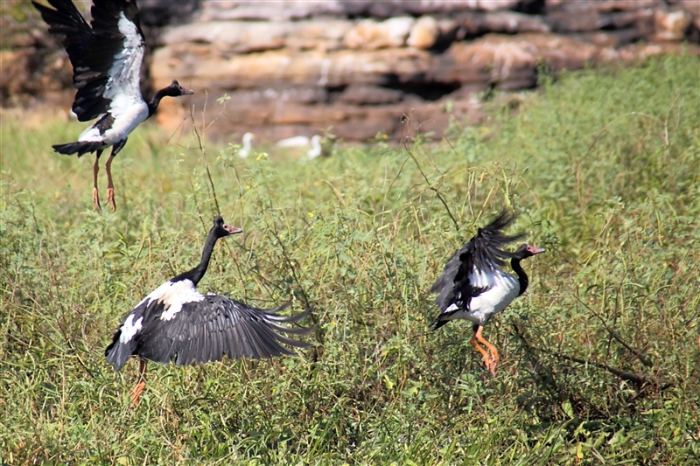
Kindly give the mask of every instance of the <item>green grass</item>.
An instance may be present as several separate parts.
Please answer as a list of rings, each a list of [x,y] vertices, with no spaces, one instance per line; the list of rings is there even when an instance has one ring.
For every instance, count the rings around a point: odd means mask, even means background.
[[[453,125],[446,140],[434,146],[418,141],[405,149],[378,141],[362,147],[342,147],[333,158],[304,164],[269,150],[271,156],[239,160],[234,147],[200,146],[192,134],[165,135],[153,125],[138,129],[115,162],[118,212],[98,214],[91,209],[92,157],[77,159],[50,154],[49,145],[74,139],[83,126],[48,117],[41,126],[4,113],[2,124],[0,379],[0,461],[10,464],[202,464],[521,464],[697,464],[700,453],[700,292],[700,96],[697,59],[687,56],[657,60],[631,70],[570,73],[525,99],[518,109],[492,107],[492,117],[478,129]],[[149,385],[137,410],[129,409],[128,392],[135,383],[137,364],[130,362],[120,374],[106,364],[103,352],[124,315],[155,286],[196,263],[214,213],[247,233],[220,241],[200,290],[214,291],[264,307],[294,296],[294,312],[313,305],[317,346],[298,357],[266,361],[229,361],[192,367],[150,365]],[[485,336],[499,347],[503,359],[495,378],[486,373],[470,343],[470,325],[456,322],[434,333],[428,328],[437,311],[427,291],[451,253],[505,205],[521,212],[516,229],[530,232],[529,242],[549,251],[525,262],[532,279],[530,290],[487,326]]]

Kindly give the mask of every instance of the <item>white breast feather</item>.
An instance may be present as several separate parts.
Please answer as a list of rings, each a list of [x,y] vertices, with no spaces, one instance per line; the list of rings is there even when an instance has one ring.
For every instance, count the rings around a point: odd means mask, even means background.
[[[119,112],[112,111],[115,120],[111,128],[106,131],[102,136],[105,143],[109,145],[115,144],[119,141],[125,139],[137,126],[148,118],[148,108],[145,102],[141,101],[128,107],[124,107],[118,108]],[[114,100],[112,106],[114,109]]]
[[[100,133],[98,128],[94,126],[90,126],[78,136],[78,141],[98,141],[103,142],[104,138]]]
[[[121,328],[120,341],[123,345],[128,342],[142,329],[143,316],[134,322],[134,314],[130,314],[125,321]]]
[[[102,134],[96,126],[92,126],[88,128],[79,136],[78,141],[96,141],[103,142],[105,148],[127,138],[128,136],[137,126],[148,118],[148,105],[143,101],[129,105],[121,105],[120,102],[127,100],[120,96],[111,103],[110,111],[115,119],[111,127]],[[117,106],[115,108],[115,102],[117,102]]]
[[[492,275],[493,285],[490,289],[471,299],[470,304],[470,313],[481,320],[488,319],[493,315],[505,309],[519,294],[519,283],[517,279],[511,275],[498,270]]]
[[[176,316],[181,310],[184,304],[192,302],[198,302],[204,300],[204,296],[197,291],[192,281],[186,279],[175,282],[167,281],[153,291],[135,307],[139,307],[142,303],[155,301],[163,304],[165,310],[160,317],[163,320],[170,320]]]

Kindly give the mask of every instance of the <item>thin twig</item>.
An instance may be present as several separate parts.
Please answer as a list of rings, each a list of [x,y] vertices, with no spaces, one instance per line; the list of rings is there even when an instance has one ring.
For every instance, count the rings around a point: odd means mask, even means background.
[[[282,250],[283,256],[289,267],[294,280],[297,285],[298,286],[304,300],[305,308],[309,308],[311,306],[308,297],[298,276],[292,260],[289,255],[283,242],[274,229],[270,228],[269,223],[268,226],[269,230],[276,239],[278,243]],[[318,324],[316,320],[314,319],[314,324]]]
[[[199,149],[203,159],[211,190],[214,201],[217,215],[221,215],[220,207],[219,205],[214,183],[210,172],[209,165],[208,161],[206,157],[206,151],[204,147],[203,140],[196,125],[197,124],[193,125],[193,130],[198,142]],[[192,114],[193,120],[194,122],[194,117]]]
[[[443,135],[443,139],[447,142],[450,147],[455,154],[455,155],[459,155],[458,154],[454,146],[450,140],[446,135]]]
[[[579,296],[575,295],[573,296],[577,299],[582,306],[583,306],[596,317],[600,320],[606,330],[610,335],[613,338],[635,356],[647,367],[653,367],[652,362],[638,351],[633,348],[619,337],[615,331],[609,327],[602,317],[594,310],[587,305]]]
[[[617,376],[626,381],[629,381],[641,386],[647,383],[652,383],[658,386],[660,385],[658,378],[650,375],[631,372],[615,368],[599,362],[579,358],[572,356],[564,355],[531,345],[520,331],[517,325],[513,325],[515,332],[527,349],[553,356],[557,358],[585,365],[593,366],[607,371]],[[670,386],[667,383],[666,387]]]
[[[453,222],[458,233],[460,232],[459,226],[456,220],[448,206],[446,201],[443,197],[439,190],[432,185],[423,170],[412,151],[409,148],[406,141],[404,141],[404,147],[407,152],[414,162],[425,181],[429,189],[433,191],[436,195],[445,208],[449,216]]]
[[[218,202],[218,198],[216,192],[214,183],[211,176],[208,163],[206,163],[205,166],[207,175],[209,180],[216,209],[217,213],[217,214],[221,215],[220,207]]]
[[[326,179],[322,179],[321,181],[328,185],[331,189],[343,207],[347,207],[347,205],[338,189],[328,180]]]

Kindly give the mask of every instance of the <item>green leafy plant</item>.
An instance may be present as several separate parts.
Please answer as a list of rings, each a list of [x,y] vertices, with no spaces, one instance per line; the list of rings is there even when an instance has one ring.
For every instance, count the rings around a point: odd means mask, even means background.
[[[483,127],[465,128],[456,121],[439,144],[429,145],[422,136],[397,146],[381,140],[362,147],[336,146],[333,157],[302,164],[269,151],[269,157],[237,158],[234,147],[207,142],[205,126],[197,125],[197,134],[164,134],[151,124],[140,128],[115,162],[122,201],[116,213],[94,213],[90,196],[92,161],[50,154],[50,145],[78,135],[81,125],[50,119],[32,128],[20,118],[3,118],[0,214],[0,414],[0,461],[9,464],[120,464],[217,462],[227,464],[694,464],[700,453],[699,319],[700,113],[696,59],[686,56],[653,60],[629,70],[578,72],[543,81],[543,89],[524,98],[516,111],[493,98]],[[263,306],[293,298],[295,311],[312,305],[316,346],[299,357],[265,361],[228,361],[193,367],[153,366],[139,409],[129,409],[128,392],[136,378],[136,363],[115,374],[102,354],[121,318],[153,288],[196,262],[212,216],[219,213],[246,233],[218,244],[201,291],[211,290]],[[521,212],[516,229],[530,232],[530,241],[549,250],[527,264],[532,287],[484,331],[502,352],[497,377],[486,374],[469,342],[470,325],[451,324],[434,333],[428,328],[437,311],[427,291],[450,254],[504,205]]]

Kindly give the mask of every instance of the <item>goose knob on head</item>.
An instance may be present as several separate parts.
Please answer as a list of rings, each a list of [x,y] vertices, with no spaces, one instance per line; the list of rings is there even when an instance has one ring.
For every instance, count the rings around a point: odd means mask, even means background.
[[[145,49],[145,39],[140,26],[139,13],[135,0],[94,0],[91,8],[92,22],[88,24],[75,6],[72,0],[46,0],[53,8],[31,1],[49,27],[49,33],[63,36],[63,43],[73,67],[73,83],[77,91],[72,108],[79,121],[83,122],[97,119],[95,123],[84,131],[75,142],[53,145],[55,152],[68,155],[75,154],[79,157],[86,153],[97,153],[93,169],[93,201],[95,208],[100,209],[97,179],[99,168],[99,158],[105,148],[112,147],[112,152],[105,166],[108,179],[107,201],[112,209],[116,210],[111,169],[112,160],[126,144],[129,135],[138,125],[154,114],[162,98],[193,94],[192,90],[183,87],[176,81],[159,91],[146,103],[140,91],[140,71]]]
[[[483,328],[492,317],[502,311],[517,297],[525,293],[529,282],[528,277],[520,263],[524,259],[546,251],[523,243],[515,252],[504,251],[502,247],[525,236],[521,233],[509,237],[502,232],[515,221],[515,216],[504,211],[486,227],[480,228],[475,236],[458,250],[449,260],[442,274],[433,285],[431,289],[431,293],[439,293],[436,302],[441,312],[434,324],[434,329],[438,329],[451,320],[462,319],[472,322],[474,333],[471,342],[483,356],[485,366],[493,375],[499,360],[498,350],[482,336]],[[518,278],[502,270],[506,259],[510,259],[511,266]],[[485,345],[485,350],[479,343]]]
[[[257,359],[296,354],[281,344],[305,349],[311,345],[288,338],[282,334],[305,335],[312,332],[314,328],[290,328],[282,324],[297,322],[306,317],[310,311],[287,317],[281,316],[277,313],[288,306],[289,302],[273,309],[258,309],[221,295],[212,294],[202,295],[197,291],[196,286],[205,274],[215,244],[219,238],[241,233],[241,229],[225,224],[221,217],[217,216],[206,240],[200,263],[196,267],[165,282],[142,300],[126,316],[105,352],[107,361],[119,371],[133,355],[140,359],[140,375],[138,383],[131,393],[132,406],[136,406],[146,385],[146,366],[148,361],[166,364],[174,360],[177,365],[187,365],[221,360],[225,354],[232,359],[245,357]]]

